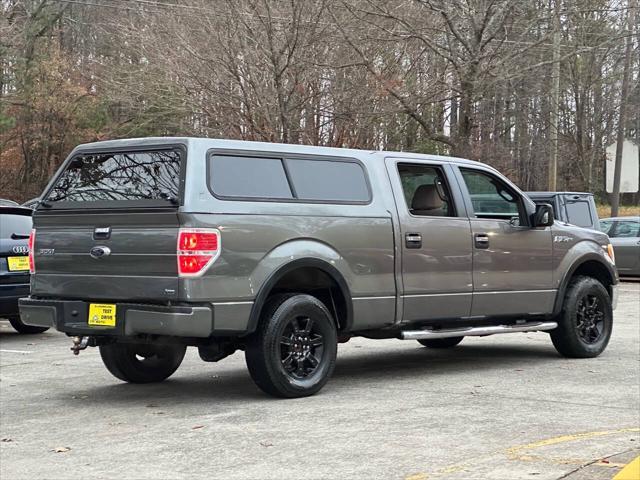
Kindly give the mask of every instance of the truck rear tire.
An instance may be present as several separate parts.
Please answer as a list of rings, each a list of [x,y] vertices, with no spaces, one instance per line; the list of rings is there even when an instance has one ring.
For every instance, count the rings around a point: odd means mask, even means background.
[[[613,320],[611,301],[609,294],[603,285],[597,280],[591,277],[579,276],[571,280],[565,295],[562,311],[556,319],[558,327],[550,332],[551,339],[556,350],[563,356],[573,358],[587,358],[596,357],[604,351],[610,339]]]
[[[305,294],[276,295],[268,302],[263,311],[258,329],[248,340],[245,354],[247,366],[251,377],[261,390],[276,397],[293,398],[313,395],[323,387],[333,372],[337,353],[337,337],[335,321],[323,303],[313,296]]]
[[[426,339],[418,340],[419,343],[426,347],[440,349],[451,348],[457,345],[462,341],[464,337],[454,337],[435,339]]]
[[[23,334],[35,334],[42,333],[48,330],[50,327],[43,327],[33,326],[27,325],[22,322],[18,316],[9,317],[9,321],[11,325],[18,333]]]
[[[160,382],[171,376],[179,367],[185,355],[186,345],[164,345],[142,344],[114,343],[100,346],[100,354],[104,364],[111,374],[124,381],[132,383],[149,383]]]

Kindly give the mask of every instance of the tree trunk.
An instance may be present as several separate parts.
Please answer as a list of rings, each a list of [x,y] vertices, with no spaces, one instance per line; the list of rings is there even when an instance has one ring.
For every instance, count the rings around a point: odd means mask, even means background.
[[[631,33],[634,27],[635,7],[636,2],[633,0],[629,0],[628,4],[629,8],[628,17],[628,34],[626,44],[624,62],[623,78],[621,90],[620,105],[616,147],[613,187],[611,206],[611,216],[614,217],[618,216],[620,193],[620,187],[622,163],[622,153],[624,142],[626,118],[628,93],[629,93],[630,75],[630,69],[632,46],[632,38]]]
[[[548,185],[550,191],[557,191],[557,171],[558,149],[558,116],[560,88],[560,37],[559,0],[556,0],[555,4],[554,21],[553,48],[553,60],[551,80],[551,97],[550,122],[551,152],[549,160]]]

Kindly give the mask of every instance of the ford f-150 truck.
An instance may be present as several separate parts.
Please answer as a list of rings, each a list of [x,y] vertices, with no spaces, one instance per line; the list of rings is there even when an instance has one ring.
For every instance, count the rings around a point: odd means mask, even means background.
[[[97,346],[107,369],[120,380],[141,383],[162,381],[177,371],[188,346],[197,347],[203,361],[217,361],[238,350],[244,350],[248,369],[258,387],[270,394],[286,398],[315,394],[333,374],[338,344],[354,336],[415,340],[430,348],[455,347],[464,337],[546,330],[559,354],[570,357],[595,357],[604,350],[611,336],[617,279],[612,248],[605,234],[563,224],[555,225],[551,205],[536,205],[509,180],[487,165],[459,158],[394,152],[370,151],[198,138],[148,138],[100,142],[78,146],[68,157],[38,200],[29,245],[31,296],[20,300],[21,320],[29,326],[52,327],[72,337],[74,354],[89,346]]]

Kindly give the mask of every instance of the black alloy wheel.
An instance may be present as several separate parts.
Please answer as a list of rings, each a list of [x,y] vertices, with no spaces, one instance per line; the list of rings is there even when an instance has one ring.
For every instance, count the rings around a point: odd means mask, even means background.
[[[598,296],[587,294],[579,300],[576,311],[576,328],[581,339],[588,344],[594,344],[601,338],[604,332],[605,314],[604,303],[599,301]]]
[[[285,326],[284,331],[280,339],[280,355],[282,366],[286,373],[293,378],[299,380],[306,378],[313,374],[318,368],[324,352],[324,337],[315,320],[307,316],[293,316]]]

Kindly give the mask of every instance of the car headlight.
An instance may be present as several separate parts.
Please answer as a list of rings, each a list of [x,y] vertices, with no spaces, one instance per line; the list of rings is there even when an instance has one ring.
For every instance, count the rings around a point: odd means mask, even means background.
[[[610,243],[606,245],[601,245],[610,261],[615,265],[615,256],[613,247],[611,243]]]

